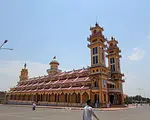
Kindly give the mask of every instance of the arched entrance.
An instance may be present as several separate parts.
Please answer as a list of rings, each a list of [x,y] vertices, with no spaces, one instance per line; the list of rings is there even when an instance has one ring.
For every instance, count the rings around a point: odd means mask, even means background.
[[[54,101],[55,102],[57,102],[57,94],[55,94]]]
[[[77,103],[80,103],[80,93],[78,93],[77,98]]]
[[[40,100],[41,102],[41,95],[39,94],[37,94],[37,104]]]
[[[71,94],[69,92],[68,97],[68,103],[71,103]]]
[[[96,108],[99,107],[99,94],[95,94],[94,97],[94,105]]]
[[[68,96],[66,92],[65,97],[65,102],[67,103],[68,102],[67,98]]]
[[[113,104],[114,104],[114,95],[110,95],[110,103]]]
[[[50,102],[55,102],[55,95],[52,93],[50,96]]]
[[[84,92],[82,95],[82,102],[85,103],[86,103],[89,98],[89,96],[87,92]]]
[[[65,102],[65,97],[64,93],[61,93],[60,97],[59,95],[60,101],[58,102]]]
[[[33,101],[37,103],[38,102],[36,98],[37,94],[36,93],[33,97]]]
[[[76,103],[77,101],[77,94],[74,92],[71,96],[71,101],[72,103]]]

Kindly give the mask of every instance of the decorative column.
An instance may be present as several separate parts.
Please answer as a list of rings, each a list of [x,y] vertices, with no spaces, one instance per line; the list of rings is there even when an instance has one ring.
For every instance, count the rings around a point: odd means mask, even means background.
[[[83,102],[82,98],[82,94],[80,94],[80,104],[84,103]]]

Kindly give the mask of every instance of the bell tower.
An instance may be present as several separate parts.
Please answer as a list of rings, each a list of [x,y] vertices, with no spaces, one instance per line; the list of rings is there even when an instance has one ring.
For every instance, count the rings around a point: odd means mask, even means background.
[[[91,54],[91,66],[95,66],[100,65],[105,66],[105,51],[104,53],[106,46],[105,44],[106,40],[107,39],[105,39],[103,34],[101,33],[105,30],[96,23],[94,27],[90,27],[91,34],[88,38],[88,40],[90,43],[89,45],[88,43],[88,48],[90,48]]]
[[[115,89],[119,90],[120,92],[121,90],[121,94],[122,100],[119,100],[123,103],[124,102],[124,98],[122,97],[124,97],[123,92],[123,85],[122,85],[124,81],[124,80],[121,78],[125,75],[121,73],[120,64],[120,59],[122,56],[120,55],[121,51],[118,46],[117,43],[118,45],[118,41],[113,37],[110,38],[112,39],[107,42],[108,44],[107,52],[108,64],[108,68],[110,69],[111,73],[111,79],[115,82],[116,86],[115,84]]]
[[[107,41],[102,32],[105,30],[96,23],[94,27],[90,27],[91,34],[90,35],[87,39],[89,43],[88,46],[89,50],[90,48],[91,58],[90,75],[89,75],[91,82],[91,98],[92,102],[95,106],[99,106],[101,102],[102,103],[108,103],[108,93],[103,91],[107,91],[107,81],[108,77],[107,74],[109,70],[107,69],[105,61],[105,52],[107,45],[104,43]]]
[[[111,40],[106,43],[108,43],[108,47],[107,51],[108,55],[107,54],[108,62],[108,66],[113,74],[113,72],[116,72],[120,73],[121,72],[120,67],[120,61],[121,55],[119,54],[121,51],[118,46],[117,47],[118,41],[113,37],[111,37]]]
[[[25,62],[24,67],[21,71],[21,75],[18,77],[20,77],[20,81],[23,81],[28,80],[28,71],[26,63]]]

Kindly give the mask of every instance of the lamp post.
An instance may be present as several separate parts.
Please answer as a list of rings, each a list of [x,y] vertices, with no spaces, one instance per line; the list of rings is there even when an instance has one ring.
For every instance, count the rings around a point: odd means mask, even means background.
[[[1,46],[0,44],[0,50],[3,49],[8,50],[12,50],[14,49],[8,48],[2,48],[4,45],[5,44],[9,41],[7,40],[5,40],[2,44]]]

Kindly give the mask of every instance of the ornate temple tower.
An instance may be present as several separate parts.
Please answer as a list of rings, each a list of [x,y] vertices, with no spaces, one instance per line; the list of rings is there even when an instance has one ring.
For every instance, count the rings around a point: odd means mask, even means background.
[[[105,51],[106,47],[105,42],[107,41],[103,34],[101,33],[105,30],[96,23],[95,26],[90,28],[91,34],[88,39],[88,40],[90,43],[89,45],[88,43],[88,48],[90,48],[91,56],[90,76],[92,86],[91,84],[91,88],[92,90],[91,94],[92,98],[91,97],[92,102],[98,106],[101,103],[107,103],[108,101],[107,87],[107,83],[108,75],[107,77],[108,69],[106,68],[105,59]]]
[[[121,52],[121,51],[117,45],[118,43],[117,39],[116,41],[115,38],[111,37],[111,40],[106,43],[108,43],[108,47],[107,51],[108,55],[107,54],[108,62],[108,66],[111,70],[112,74],[114,72],[120,72],[118,73],[122,72],[120,70],[120,61],[121,55],[118,54]]]
[[[28,71],[26,63],[25,62],[24,67],[21,71],[21,75],[19,76],[20,80],[21,81],[28,80]]]
[[[124,99],[123,98],[123,90],[122,83],[125,81],[121,78],[125,75],[121,73],[120,64],[120,60],[121,56],[120,53],[121,51],[118,46],[117,47],[118,41],[113,37],[111,37],[111,40],[107,42],[108,44],[107,53],[109,54],[107,55],[108,61],[108,66],[111,71],[111,77],[114,82],[115,80],[116,86],[115,84],[115,89],[119,91],[117,92],[121,91],[120,92],[119,94],[121,95],[120,98],[117,99],[123,99],[118,101],[122,101],[122,103]]]
[[[100,27],[96,22],[95,27],[91,27],[90,29],[91,33],[90,38],[89,36],[88,41],[91,43],[89,44],[88,45],[89,49],[90,47],[91,55],[91,65],[92,67],[102,65],[100,66],[105,66],[105,53],[104,51],[106,47],[105,43],[106,41],[106,39],[105,39],[103,34],[101,33],[105,30],[101,27]]]
[[[50,65],[50,69],[47,70],[47,72],[49,75],[53,75],[59,72],[58,65],[59,67],[59,62],[56,60],[56,56],[54,56],[53,60],[49,63]]]

